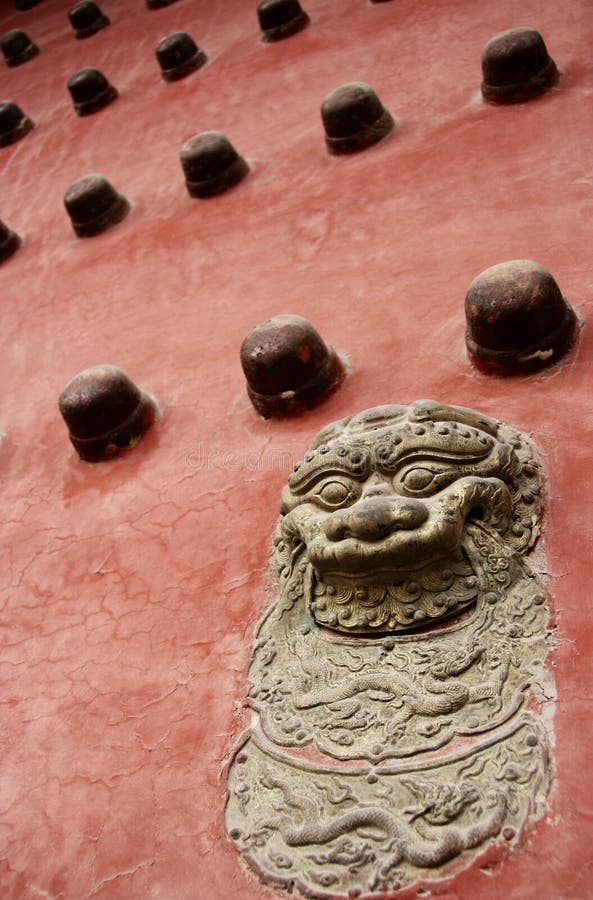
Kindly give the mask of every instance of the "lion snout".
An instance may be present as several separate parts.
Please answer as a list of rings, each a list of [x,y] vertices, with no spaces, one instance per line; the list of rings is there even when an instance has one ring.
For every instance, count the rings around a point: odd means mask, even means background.
[[[324,523],[323,530],[328,541],[336,542],[351,538],[372,542],[382,540],[393,532],[402,530],[411,531],[423,525],[428,520],[429,512],[424,503],[414,500],[380,497],[372,497],[360,501],[352,507],[331,514]]]

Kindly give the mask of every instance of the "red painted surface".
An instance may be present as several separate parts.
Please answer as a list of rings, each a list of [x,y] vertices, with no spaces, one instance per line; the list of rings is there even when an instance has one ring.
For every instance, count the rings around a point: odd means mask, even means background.
[[[240,864],[223,828],[225,755],[249,718],[243,705],[251,638],[264,598],[265,568],[281,485],[321,424],[368,406],[427,396],[480,409],[531,433],[542,455],[549,484],[544,534],[550,583],[559,616],[553,663],[556,680],[556,778],[547,816],[511,857],[488,868],[488,860],[432,891],[449,898],[593,898],[591,724],[593,625],[589,581],[593,487],[590,410],[593,186],[593,130],[591,126],[593,16],[588,0],[476,3],[471,0],[403,0],[372,6],[361,0],[306,0],[312,27],[279,45],[260,44],[253,0],[186,0],[150,13],[140,0],[104,0],[113,25],[86,41],[75,41],[66,16],[69,2],[47,1],[20,15],[4,4],[0,28],[24,27],[42,50],[32,62],[0,73],[3,97],[16,100],[38,125],[22,142],[0,151],[0,217],[26,238],[21,251],[0,268],[2,347],[1,467],[3,500],[0,643],[0,894],[8,898],[151,898],[181,900],[273,897]],[[549,268],[585,324],[578,344],[562,364],[535,376],[499,380],[474,372],[465,355],[463,297],[472,277],[491,264],[513,257],[534,258]],[[259,320],[282,311],[303,314],[350,362],[345,385],[316,411],[293,422],[258,420],[247,399],[237,353],[243,337]],[[57,394],[76,371],[102,361],[120,365],[162,404],[162,417],[138,449],[117,460],[90,467],[76,460],[57,409]],[[555,90],[530,104],[504,108],[483,105],[479,92],[481,47],[493,33],[519,23],[535,26],[564,74]],[[398,119],[398,129],[379,146],[349,159],[325,154],[318,105],[329,90],[352,79],[369,81]],[[242,185],[213,201],[193,201],[186,194],[177,153],[187,137],[207,128],[222,129],[253,166]],[[66,186],[89,171],[101,171],[135,204],[129,218],[102,237],[76,240],[61,203]],[[176,84],[161,82],[154,55],[156,40],[177,28],[189,31],[212,58],[207,68]],[[68,76],[86,64],[100,67],[122,94],[113,106],[84,120],[76,118],[65,87]]]

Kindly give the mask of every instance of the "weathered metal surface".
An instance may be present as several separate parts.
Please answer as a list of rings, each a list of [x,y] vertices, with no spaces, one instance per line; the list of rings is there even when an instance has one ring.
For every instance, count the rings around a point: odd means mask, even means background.
[[[269,43],[279,41],[289,37],[305,29],[310,21],[309,17],[298,0],[261,0],[257,7],[257,11],[262,40]]]
[[[20,140],[34,128],[34,123],[14,101],[4,101],[0,103],[0,147],[5,147],[15,143]]]
[[[246,378],[248,395],[255,409],[265,418],[280,418],[299,414],[314,407],[339,386],[345,376],[345,369],[339,357],[332,347],[327,344],[308,320],[296,315],[280,314],[259,324],[244,339],[241,346],[241,363]]]
[[[69,186],[64,195],[64,206],[71,220],[73,228],[77,236],[82,238],[95,236],[121,221],[130,212],[130,203],[103,175],[96,173],[90,173]]]
[[[106,365],[92,367],[76,375],[60,394],[59,407],[68,428],[70,439],[80,458],[89,462],[96,462],[110,458],[135,446],[154,423],[156,416],[156,405],[154,400],[142,392],[120,368]]]
[[[540,531],[540,469],[530,442],[511,428],[472,411],[424,401],[410,407],[380,406],[329,426],[320,433],[285,487],[274,552],[279,594],[259,626],[250,671],[250,704],[259,716],[230,770],[226,819],[232,839],[265,880],[298,887],[312,896],[364,896],[451,874],[450,863],[465,866],[494,839],[513,840],[528,819],[543,815],[550,774],[544,708],[554,689],[551,674],[543,666],[549,645],[548,612],[542,586],[521,557],[531,552]]]
[[[89,0],[81,0],[81,2],[76,4],[68,11],[68,16],[76,38],[79,39],[84,39],[92,36],[110,24],[110,20],[104,13],[97,4]]]
[[[24,11],[36,6],[42,1],[40,0],[15,0],[15,8],[20,11]]]
[[[566,301],[552,275],[542,266],[530,260],[512,260],[489,267],[474,279],[468,290],[465,303],[467,324],[466,343],[470,357],[476,366],[485,372],[499,375],[531,372],[557,362],[573,344],[577,333],[577,318],[570,304]]]
[[[12,256],[20,246],[22,241],[19,235],[7,226],[4,222],[0,221],[0,263]]]
[[[181,147],[180,160],[185,177],[187,190],[191,197],[206,199],[223,193],[241,182],[249,172],[249,166],[223,133],[216,131],[207,131],[191,138]]]
[[[40,51],[37,46],[22,29],[13,29],[0,36],[0,48],[4,56],[6,63],[9,67],[13,67],[21,65],[36,55]]]
[[[92,67],[85,67],[72,75],[68,81],[67,87],[72,99],[75,111],[80,116],[85,116],[101,110],[118,98],[118,90],[112,85],[101,71]]]
[[[151,10],[160,9],[171,5],[177,2],[177,0],[145,0],[145,4],[147,8]]]
[[[321,107],[321,116],[324,127],[326,146],[331,154],[337,155],[353,153],[376,144],[390,133],[394,126],[394,120],[389,110],[385,108],[374,90],[370,85],[360,82],[352,82],[334,89],[323,101]]]
[[[199,48],[191,36],[185,32],[177,31],[161,39],[158,43],[155,50],[156,57],[160,67],[163,80],[170,82],[183,78],[202,67],[209,60],[204,51]]]
[[[514,103],[528,100],[544,92],[554,85],[558,78],[558,72],[555,62],[549,55],[542,36],[533,28],[515,27],[496,35],[485,45],[482,56],[482,68],[483,72],[482,95],[487,101],[503,103]]]

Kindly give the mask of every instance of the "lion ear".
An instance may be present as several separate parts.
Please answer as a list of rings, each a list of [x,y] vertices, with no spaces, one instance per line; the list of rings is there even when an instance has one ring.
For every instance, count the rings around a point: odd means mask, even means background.
[[[283,517],[281,517],[277,524],[274,535],[273,542],[273,549],[270,561],[277,577],[282,580],[285,576],[290,574],[291,564],[292,548],[282,529]]]
[[[535,446],[527,436],[501,422],[498,431],[498,440],[510,448],[509,463],[503,477],[511,492],[512,504],[512,518],[508,532],[504,539],[520,553],[528,553],[537,542],[541,529],[543,481],[542,469]]]
[[[277,573],[280,578],[290,577],[292,571],[304,548],[304,544],[301,536],[288,525],[285,517],[281,515],[276,527],[273,540],[273,551],[272,555],[273,563]]]
[[[473,427],[495,438],[505,448],[508,461],[501,476],[509,488],[512,500],[512,517],[505,539],[519,553],[527,553],[533,548],[540,534],[541,524],[543,481],[542,472],[535,447],[527,436],[500,421],[488,417],[472,409],[442,404],[431,400],[421,400],[413,404],[413,414],[420,421],[449,421]]]

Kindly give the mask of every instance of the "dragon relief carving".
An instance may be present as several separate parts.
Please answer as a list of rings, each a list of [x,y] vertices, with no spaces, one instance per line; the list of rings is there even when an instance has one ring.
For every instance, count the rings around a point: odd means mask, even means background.
[[[422,400],[412,405],[376,407],[323,428],[285,486],[273,553],[279,593],[259,625],[249,674],[254,723],[229,767],[226,818],[231,839],[264,880],[313,897],[362,897],[452,875],[493,842],[513,842],[526,822],[543,814],[551,767],[543,712],[554,692],[551,675],[543,665],[549,644],[548,603],[541,584],[524,560],[538,539],[541,511],[541,470],[531,443],[512,428],[467,409]]]

